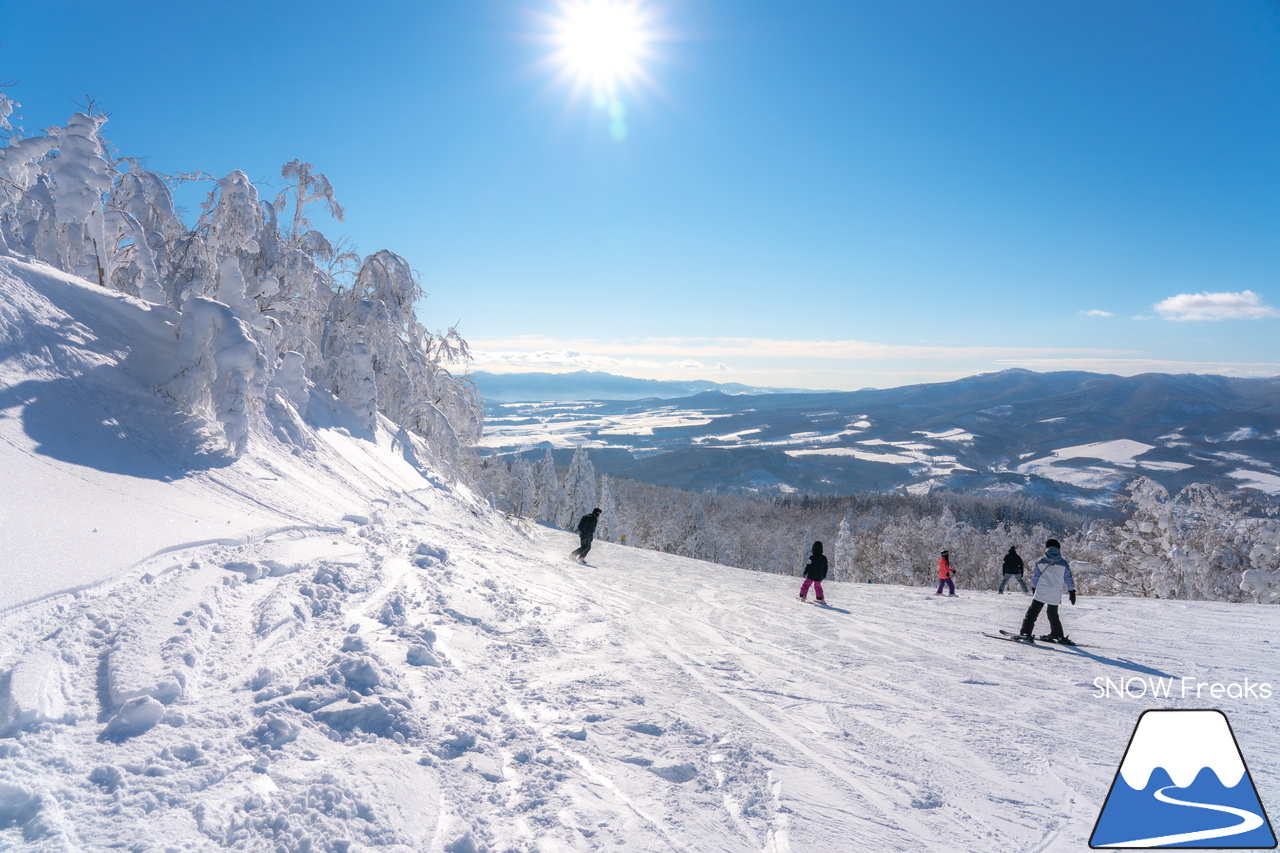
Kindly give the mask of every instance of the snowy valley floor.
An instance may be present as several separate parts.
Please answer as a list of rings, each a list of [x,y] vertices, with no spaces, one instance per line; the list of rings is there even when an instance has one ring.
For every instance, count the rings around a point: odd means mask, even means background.
[[[953,600],[919,588],[828,584],[831,610],[794,600],[798,579],[743,571],[610,544],[597,544],[587,567],[564,561],[577,537],[540,527],[521,528],[454,492],[429,488],[376,504],[341,524],[174,551],[144,562],[108,583],[0,612],[0,700],[9,706],[0,747],[0,848],[32,851],[236,849],[294,851],[770,851],[776,853],[871,851],[1083,851],[1139,714],[1150,707],[1220,708],[1228,715],[1265,806],[1280,812],[1280,698],[1099,698],[1095,679],[1189,678],[1206,683],[1280,682],[1276,650],[1277,609],[1259,606],[1085,598],[1063,609],[1068,631],[1091,649],[1029,648],[984,637],[979,631],[1017,627],[1026,597],[964,590]]]

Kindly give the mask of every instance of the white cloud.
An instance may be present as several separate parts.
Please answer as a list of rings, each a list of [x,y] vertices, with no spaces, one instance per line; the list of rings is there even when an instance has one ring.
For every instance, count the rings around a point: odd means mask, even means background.
[[[544,349],[526,352],[516,351],[490,351],[473,348],[470,369],[497,372],[556,372],[580,370],[590,370],[611,372],[656,370],[665,367],[661,362],[632,358],[615,358],[604,355],[584,353],[576,350],[556,350]]]
[[[1182,294],[1170,297],[1156,304],[1153,308],[1165,319],[1177,321],[1207,321],[1229,319],[1263,319],[1280,317],[1280,310],[1265,305],[1258,294],[1247,290],[1237,293],[1216,293]]]
[[[1114,315],[1110,312],[1098,309],[1080,310],[1080,315],[1088,317],[1110,317]]]
[[[700,362],[692,359],[680,360],[682,361],[671,362],[667,367],[683,370],[703,370],[707,367]]]

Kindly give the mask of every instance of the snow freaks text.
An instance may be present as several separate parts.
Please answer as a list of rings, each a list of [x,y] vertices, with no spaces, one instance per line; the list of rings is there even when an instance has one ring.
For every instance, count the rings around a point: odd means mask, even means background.
[[[1107,699],[1205,699],[1267,700],[1273,698],[1274,692],[1271,684],[1256,682],[1246,677],[1242,682],[1205,682],[1192,677],[1166,678],[1147,676],[1115,679],[1100,677],[1094,679],[1094,698]]]

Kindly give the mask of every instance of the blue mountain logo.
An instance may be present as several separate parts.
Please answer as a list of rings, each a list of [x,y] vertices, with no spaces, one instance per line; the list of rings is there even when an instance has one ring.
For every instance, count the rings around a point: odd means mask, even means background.
[[[1148,710],[1140,717],[1089,841],[1092,849],[1122,848],[1273,849],[1278,844],[1225,714],[1216,710]]]

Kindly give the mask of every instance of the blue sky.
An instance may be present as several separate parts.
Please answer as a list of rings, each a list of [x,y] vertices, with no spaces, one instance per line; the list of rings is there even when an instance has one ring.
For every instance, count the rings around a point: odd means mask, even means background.
[[[556,23],[567,14],[558,2],[179,3],[0,2],[0,71],[29,131],[62,122],[87,93],[112,115],[105,132],[119,150],[163,171],[248,172],[272,196],[282,163],[300,157],[331,178],[348,221],[322,226],[330,236],[348,235],[364,254],[389,247],[424,275],[423,322],[438,330],[457,322],[485,370],[594,369],[655,378],[698,378],[795,387],[854,388],[943,380],[1005,367],[1280,375],[1280,5],[1273,2],[1042,2],[689,0],[635,3],[648,35],[642,77],[617,89],[626,131],[554,58]]]

